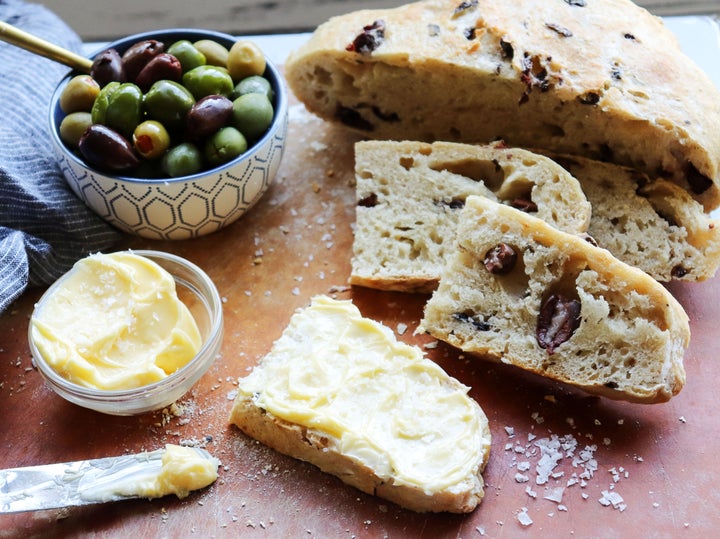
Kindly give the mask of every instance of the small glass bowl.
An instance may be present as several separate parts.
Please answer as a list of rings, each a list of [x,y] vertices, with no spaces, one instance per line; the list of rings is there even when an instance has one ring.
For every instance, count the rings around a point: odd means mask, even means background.
[[[195,357],[182,368],[162,380],[141,387],[124,390],[105,390],[85,387],[71,382],[59,375],[48,363],[34,343],[31,324],[28,332],[29,344],[34,363],[48,386],[65,399],[77,405],[107,414],[124,416],[140,414],[161,409],[173,403],[190,390],[211,365],[220,351],[223,335],[223,319],[221,298],[213,282],[203,270],[183,258],[164,252],[148,250],[132,250],[134,254],[145,257],[158,264],[172,275],[175,281],[178,297],[187,305],[197,324],[202,338],[202,345]],[[41,309],[45,300],[58,288],[72,271],[57,281],[45,292],[36,305],[33,314]]]

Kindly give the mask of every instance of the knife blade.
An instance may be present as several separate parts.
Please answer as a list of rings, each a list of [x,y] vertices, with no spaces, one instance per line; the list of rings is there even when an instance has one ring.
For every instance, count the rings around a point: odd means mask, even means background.
[[[147,485],[160,475],[163,467],[163,458],[166,448],[148,452],[80,461],[32,466],[0,470],[0,514],[27,511],[42,510],[118,501],[127,499],[159,497],[148,494],[147,488],[143,489],[142,485]],[[194,448],[198,457],[210,460],[216,467],[220,462],[204,449]]]

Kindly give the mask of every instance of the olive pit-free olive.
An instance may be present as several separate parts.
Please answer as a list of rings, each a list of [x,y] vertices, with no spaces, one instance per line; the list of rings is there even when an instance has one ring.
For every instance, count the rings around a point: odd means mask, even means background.
[[[146,120],[139,124],[134,131],[132,137],[134,149],[145,159],[155,159],[162,156],[170,145],[170,136],[166,129],[161,123],[154,120]]]
[[[167,50],[168,53],[176,57],[181,64],[183,73],[191,70],[194,68],[207,63],[205,55],[188,40],[179,40],[172,44]]]
[[[195,102],[194,97],[187,88],[177,82],[165,80],[160,80],[153,84],[149,91],[144,95],[144,107],[149,117],[162,123],[168,129],[172,130],[181,127],[185,116]]]
[[[228,72],[219,66],[203,65],[195,68],[184,74],[182,78],[182,83],[192,94],[196,100],[209,95],[222,95],[227,97],[232,93],[234,86],[233,81]]]
[[[97,96],[100,92],[100,85],[90,76],[86,74],[82,74],[73,77],[64,88],[59,99],[59,104],[62,111],[67,114],[79,111],[90,111]]]

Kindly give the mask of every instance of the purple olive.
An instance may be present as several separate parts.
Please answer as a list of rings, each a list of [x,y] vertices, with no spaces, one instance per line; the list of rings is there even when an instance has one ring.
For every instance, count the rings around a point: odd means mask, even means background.
[[[191,140],[197,141],[206,137],[216,132],[228,123],[232,117],[233,105],[231,100],[226,97],[219,95],[208,95],[195,103],[188,112],[185,119],[185,133],[187,138]]]
[[[92,65],[90,75],[102,88],[110,82],[126,82],[126,75],[120,55],[116,50],[111,48],[104,51],[95,58]]]
[[[158,55],[164,52],[164,44],[156,40],[145,40],[134,44],[129,48],[125,52],[122,56],[122,61],[128,81],[135,82],[136,78],[140,72],[148,62]]]
[[[101,170],[114,172],[132,169],[139,165],[140,161],[134,152],[131,143],[117,132],[103,125],[95,124],[87,128],[79,140],[78,144],[80,152],[89,164]]]
[[[182,78],[182,66],[179,60],[175,56],[165,53],[161,53],[150,60],[143,68],[136,77],[135,82],[143,92],[147,92],[154,83],[159,80],[171,80],[176,82],[180,82]]]

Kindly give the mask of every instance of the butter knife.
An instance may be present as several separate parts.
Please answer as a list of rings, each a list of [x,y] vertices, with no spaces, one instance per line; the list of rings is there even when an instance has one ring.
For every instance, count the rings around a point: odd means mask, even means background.
[[[166,492],[152,487],[163,472],[163,458],[168,448],[153,451],[127,455],[72,462],[23,467],[0,470],[0,514],[27,511],[52,509],[140,498],[152,498],[174,493],[180,497],[188,493],[171,489]],[[216,473],[219,461],[202,448],[182,448],[194,451],[191,458],[210,461]],[[217,475],[204,484],[190,488],[201,488],[213,482]]]

